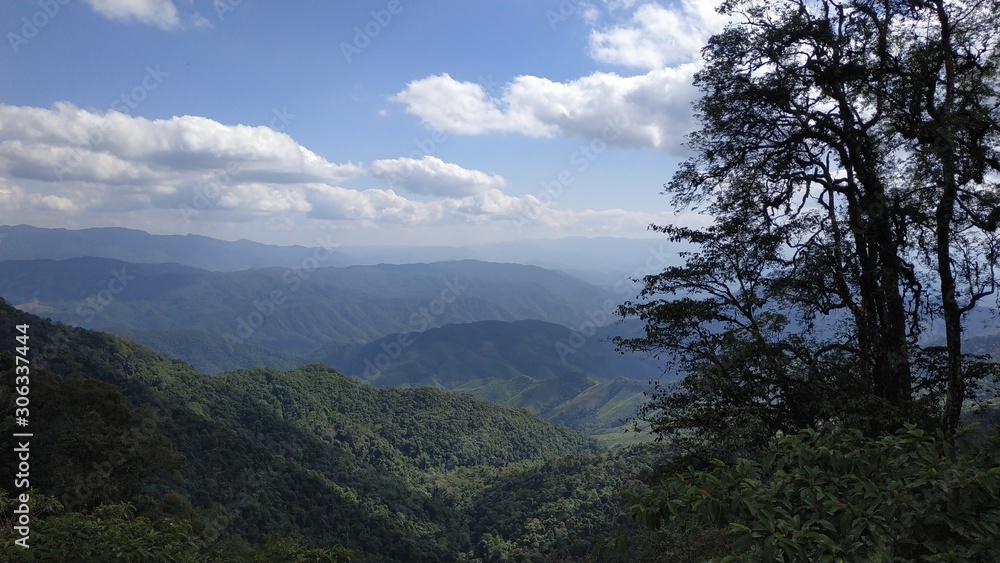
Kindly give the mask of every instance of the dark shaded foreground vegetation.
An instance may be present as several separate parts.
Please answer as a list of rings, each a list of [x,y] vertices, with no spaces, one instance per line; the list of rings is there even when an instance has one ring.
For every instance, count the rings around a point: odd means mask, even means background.
[[[1000,437],[967,428],[952,439],[940,431],[933,434],[910,426],[878,439],[865,438],[857,431],[819,433],[809,430],[782,439],[756,459],[742,459],[729,463],[714,459],[709,468],[698,470],[690,467],[658,483],[631,508],[634,519],[652,532],[652,542],[664,561],[688,562],[699,561],[933,561],[1000,562]],[[627,549],[627,541],[606,543],[607,553]]]

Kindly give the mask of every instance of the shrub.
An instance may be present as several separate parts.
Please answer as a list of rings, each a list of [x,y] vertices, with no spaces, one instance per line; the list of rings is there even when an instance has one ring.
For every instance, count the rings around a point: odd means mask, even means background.
[[[695,556],[695,560],[736,561],[890,561],[918,559],[922,561],[1000,561],[1000,439],[969,428],[952,437],[908,426],[893,435],[871,440],[854,431],[820,433],[810,429],[780,440],[758,460],[742,460],[731,465],[718,460],[706,471],[688,470],[665,480],[640,498],[630,512],[639,523],[666,536],[684,537],[701,533],[707,528],[728,529],[728,544],[721,550],[717,544]]]

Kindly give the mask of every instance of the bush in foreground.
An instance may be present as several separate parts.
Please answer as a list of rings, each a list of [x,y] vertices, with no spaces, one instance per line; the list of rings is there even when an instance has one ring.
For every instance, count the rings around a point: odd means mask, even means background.
[[[907,560],[936,561],[1000,561],[1000,438],[967,428],[951,438],[908,426],[893,435],[871,440],[854,431],[821,433],[809,429],[780,440],[758,460],[742,460],[732,465],[716,460],[707,471],[688,470],[663,481],[641,497],[632,508],[632,517],[654,533],[654,543],[666,561],[888,561]]]

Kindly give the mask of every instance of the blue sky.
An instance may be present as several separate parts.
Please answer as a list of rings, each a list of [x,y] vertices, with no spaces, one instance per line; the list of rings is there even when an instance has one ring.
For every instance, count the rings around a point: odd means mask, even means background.
[[[680,0],[659,3],[630,0],[554,1],[527,0],[415,2],[404,0],[366,2],[229,0],[41,0],[0,3],[0,210],[0,223],[72,228],[122,226],[164,234],[196,233],[227,239],[247,238],[269,243],[310,245],[331,234],[346,244],[466,244],[576,235],[642,237],[649,223],[692,221],[691,215],[675,215],[660,190],[683,157],[682,136],[694,127],[690,105],[696,94],[690,83],[705,39],[723,24],[708,1]]]

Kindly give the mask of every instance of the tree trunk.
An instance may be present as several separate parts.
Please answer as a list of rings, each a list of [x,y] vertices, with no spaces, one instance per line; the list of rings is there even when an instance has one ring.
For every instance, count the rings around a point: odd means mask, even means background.
[[[953,152],[952,114],[954,110],[956,80],[950,21],[943,0],[937,0],[936,4],[938,20],[941,27],[940,53],[944,74],[945,97],[941,108],[928,108],[937,123],[937,132],[934,149],[941,162],[941,197],[935,212],[935,229],[937,248],[937,268],[940,279],[942,298],[942,312],[945,322],[947,354],[947,394],[943,423],[946,431],[953,433],[957,430],[961,415],[965,392],[962,364],[962,310],[957,301],[955,279],[952,270],[950,247],[955,204],[958,193],[955,160]]]

